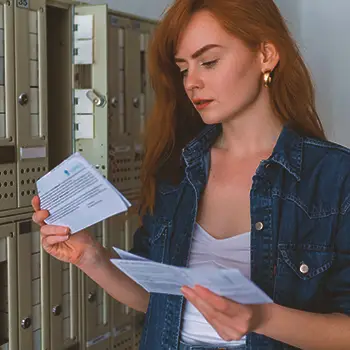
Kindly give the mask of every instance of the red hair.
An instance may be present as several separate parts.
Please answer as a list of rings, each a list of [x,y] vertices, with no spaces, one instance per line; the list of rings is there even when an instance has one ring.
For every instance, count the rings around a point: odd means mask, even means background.
[[[199,115],[186,95],[181,75],[175,63],[174,58],[182,31],[186,27],[194,13],[203,10],[209,11],[221,24],[225,30],[241,40],[252,50],[257,50],[263,42],[273,43],[280,55],[280,61],[273,73],[273,82],[269,89],[272,103],[275,113],[283,123],[289,122],[302,133],[308,136],[325,139],[325,134],[315,108],[314,88],[308,71],[280,13],[273,0],[176,0],[164,15],[154,34],[149,51],[149,70],[153,88],[155,93],[155,102],[153,111],[148,121],[145,142],[145,153],[141,173],[142,188],[141,197],[142,211],[151,210],[154,206],[156,183],[158,179],[165,178],[169,180],[178,181],[182,175],[180,163],[181,150],[186,144],[197,135],[204,125]]]

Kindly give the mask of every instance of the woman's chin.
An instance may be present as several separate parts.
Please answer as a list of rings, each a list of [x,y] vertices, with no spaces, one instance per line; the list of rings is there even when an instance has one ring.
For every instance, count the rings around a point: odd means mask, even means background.
[[[213,116],[209,117],[207,116],[201,115],[202,120],[205,124],[210,125],[219,124],[223,122],[224,120],[224,118],[215,117]]]

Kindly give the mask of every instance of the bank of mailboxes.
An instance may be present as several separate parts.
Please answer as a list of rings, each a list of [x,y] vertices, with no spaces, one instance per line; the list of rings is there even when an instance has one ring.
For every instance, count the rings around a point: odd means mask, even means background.
[[[50,257],[41,247],[39,228],[32,222],[31,199],[36,192],[35,181],[73,152],[78,151],[133,202],[138,198],[140,186],[139,175],[143,150],[142,145],[146,120],[152,107],[153,96],[147,71],[147,49],[155,24],[151,21],[111,11],[104,5],[73,5],[67,1],[21,0],[14,1],[0,1],[0,350],[127,349],[137,349],[140,341],[144,316],[115,301],[77,268]],[[92,227],[89,232],[110,251],[114,245],[129,250],[132,244],[132,235],[140,223],[136,211],[133,207],[128,213],[113,217]]]
[[[107,12],[106,8],[97,6],[93,10],[89,7],[83,7],[77,8],[73,26],[74,30],[73,40],[74,50],[74,75],[75,79],[74,102],[76,149],[84,155],[127,196],[131,198],[137,196],[139,187],[139,173],[143,151],[142,143],[147,115],[150,113],[153,97],[147,70],[147,49],[154,24],[118,16]],[[99,78],[107,74],[111,78],[104,80]],[[100,25],[106,22],[108,25]]]

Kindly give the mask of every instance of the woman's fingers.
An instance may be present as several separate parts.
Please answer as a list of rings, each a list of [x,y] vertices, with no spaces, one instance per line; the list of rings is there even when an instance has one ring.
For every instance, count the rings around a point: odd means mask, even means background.
[[[31,204],[32,202],[32,206],[35,212],[32,217],[32,221],[41,226],[45,225],[45,224],[44,220],[48,218],[50,214],[47,210],[41,210],[40,207],[40,200],[38,196],[34,196],[32,199]]]
[[[44,237],[51,236],[68,236],[69,234],[69,229],[68,227],[49,225],[45,225],[44,227],[43,225],[40,231],[42,236],[46,236]]]
[[[42,236],[42,247],[43,245],[44,249],[48,249],[48,248],[57,244],[60,243],[67,241],[69,238],[68,234],[63,236],[59,235],[57,236]]]
[[[32,202],[32,206],[35,211],[39,211],[40,209],[40,200],[38,196],[34,196],[32,199],[31,204]]]
[[[38,211],[37,211],[33,214],[32,219],[36,224],[40,225],[40,226],[45,224],[44,220],[48,218],[49,216],[49,212],[46,210],[40,210]]]

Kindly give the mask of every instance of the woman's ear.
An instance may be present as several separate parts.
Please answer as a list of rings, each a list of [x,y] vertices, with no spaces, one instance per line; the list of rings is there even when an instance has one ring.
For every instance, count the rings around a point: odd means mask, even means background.
[[[272,42],[262,42],[260,46],[261,64],[262,72],[271,71],[273,71],[279,62],[280,58],[279,54],[275,46]]]

